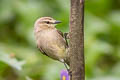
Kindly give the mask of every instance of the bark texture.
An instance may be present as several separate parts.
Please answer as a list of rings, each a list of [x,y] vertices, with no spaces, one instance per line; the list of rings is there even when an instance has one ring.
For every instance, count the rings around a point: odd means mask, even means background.
[[[70,39],[70,70],[72,73],[70,74],[72,74],[70,79],[73,80],[85,80],[85,75],[84,60],[84,0],[71,0],[71,7],[70,22],[70,35],[69,33]]]

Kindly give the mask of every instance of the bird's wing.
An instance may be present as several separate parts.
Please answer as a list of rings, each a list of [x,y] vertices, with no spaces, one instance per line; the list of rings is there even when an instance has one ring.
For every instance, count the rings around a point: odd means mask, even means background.
[[[63,32],[62,32],[58,30],[57,31],[63,38],[64,36]]]
[[[68,43],[67,38],[68,33],[67,33],[62,34],[64,33],[58,30],[56,31],[65,39],[66,43],[66,47],[68,47]]]
[[[42,48],[37,46],[37,48],[41,51],[39,52],[44,53],[42,54],[48,56],[42,49]]]

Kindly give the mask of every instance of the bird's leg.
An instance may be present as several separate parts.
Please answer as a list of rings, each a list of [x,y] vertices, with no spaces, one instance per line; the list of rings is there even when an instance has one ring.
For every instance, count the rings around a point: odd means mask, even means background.
[[[70,70],[65,62],[63,62],[65,67],[67,70],[69,75],[71,75],[72,70],[71,72]]]
[[[69,73],[69,69],[66,63],[64,62],[63,62],[65,67]]]
[[[60,59],[61,62],[65,64],[64,65],[67,70],[70,76],[71,74],[71,72],[64,60],[65,59]]]

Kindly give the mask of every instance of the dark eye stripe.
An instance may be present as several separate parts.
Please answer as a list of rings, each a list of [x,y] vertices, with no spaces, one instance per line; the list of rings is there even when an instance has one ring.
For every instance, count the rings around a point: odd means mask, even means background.
[[[52,22],[47,21],[43,21],[45,22],[43,23],[52,24]]]
[[[50,22],[48,21],[45,23],[50,24]]]

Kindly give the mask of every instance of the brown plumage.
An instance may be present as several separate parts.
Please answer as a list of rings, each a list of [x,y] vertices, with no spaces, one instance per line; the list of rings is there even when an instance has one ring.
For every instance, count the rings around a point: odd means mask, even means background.
[[[68,54],[68,47],[63,35],[63,33],[56,29],[55,26],[57,24],[61,22],[57,21],[50,17],[41,17],[43,18],[39,18],[35,23],[34,28],[34,32],[36,40],[36,43],[38,48],[41,52],[42,53],[48,56],[53,59],[63,62],[67,63],[68,65],[69,63],[67,57],[68,56],[67,52]]]

